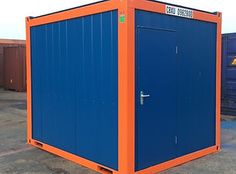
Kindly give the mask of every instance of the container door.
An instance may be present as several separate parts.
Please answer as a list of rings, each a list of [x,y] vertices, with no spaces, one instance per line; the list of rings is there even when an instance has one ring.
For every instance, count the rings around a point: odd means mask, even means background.
[[[169,30],[138,27],[136,35],[136,139],[136,171],[158,164],[176,157],[176,146],[177,140],[176,131],[177,127],[176,122],[176,105],[177,65],[176,55],[177,51],[176,42],[176,32]]]

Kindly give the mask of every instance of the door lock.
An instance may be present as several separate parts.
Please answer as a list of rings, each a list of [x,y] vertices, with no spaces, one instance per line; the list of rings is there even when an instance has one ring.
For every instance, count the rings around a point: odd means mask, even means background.
[[[140,104],[143,105],[144,105],[144,98],[147,98],[151,96],[147,94],[146,93],[145,95],[143,91],[141,91],[140,94]]]

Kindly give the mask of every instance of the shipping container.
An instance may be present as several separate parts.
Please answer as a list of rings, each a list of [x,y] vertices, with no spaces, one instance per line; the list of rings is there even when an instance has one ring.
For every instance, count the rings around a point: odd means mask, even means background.
[[[26,55],[25,46],[13,46],[9,47],[5,47],[3,50],[4,50],[3,58],[4,82],[4,89],[10,90],[14,90],[19,92],[23,92],[26,91]]]
[[[235,115],[236,117],[236,33],[230,33],[228,34],[223,34],[222,37],[222,86],[221,91],[222,89],[221,102],[221,110],[222,114],[229,115]]]
[[[4,85],[4,72],[3,68],[4,70],[3,59],[3,51],[4,47],[16,46],[20,45],[18,46],[22,45],[25,46],[25,40],[21,40],[5,39],[0,39],[0,87],[3,87]]]
[[[4,86],[3,85],[3,47],[0,46],[0,87]]]
[[[28,126],[27,143],[70,160],[104,174],[148,174],[162,171],[172,167],[220,150],[220,94],[221,72],[221,12],[212,13],[164,3],[145,0],[128,1],[110,0],[36,17],[27,17],[27,92]]]

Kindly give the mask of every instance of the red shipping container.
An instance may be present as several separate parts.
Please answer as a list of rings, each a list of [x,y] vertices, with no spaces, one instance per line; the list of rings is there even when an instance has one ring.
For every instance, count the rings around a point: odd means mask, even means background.
[[[3,48],[4,47],[0,46],[0,87],[4,86],[3,85]]]
[[[25,43],[25,40],[20,40],[4,39],[0,39],[0,87],[3,87],[4,85],[4,72],[3,57],[3,51],[4,47],[8,47],[13,46],[23,45],[24,47]]]
[[[3,58],[4,74],[4,88],[10,90],[14,90],[19,92],[23,92],[26,91],[26,70],[25,51],[25,46],[14,46],[10,47],[5,47],[4,50]]]

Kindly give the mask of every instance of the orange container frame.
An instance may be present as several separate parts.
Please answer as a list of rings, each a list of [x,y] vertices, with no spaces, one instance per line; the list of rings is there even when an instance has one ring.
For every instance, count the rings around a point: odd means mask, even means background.
[[[35,18],[26,17],[26,22],[27,72],[27,143],[67,159],[84,166],[101,173],[126,174],[153,174],[204,156],[216,152],[220,151],[220,93],[221,89],[220,84],[221,80],[221,30],[222,14],[219,12],[215,14],[212,14],[196,10],[193,10],[193,18],[197,20],[209,22],[217,24],[217,39],[216,54],[217,58],[216,63],[216,144],[213,146],[184,156],[135,172],[135,11],[136,9],[165,14],[166,3],[155,2],[146,0],[110,0],[68,10]],[[118,9],[118,17],[124,17],[124,21],[118,23],[118,158],[118,171],[106,167],[78,156],[72,154],[46,144],[37,141],[32,138],[32,102],[31,79],[31,57],[30,28],[36,26],[80,17],[99,13],[109,11]]]

